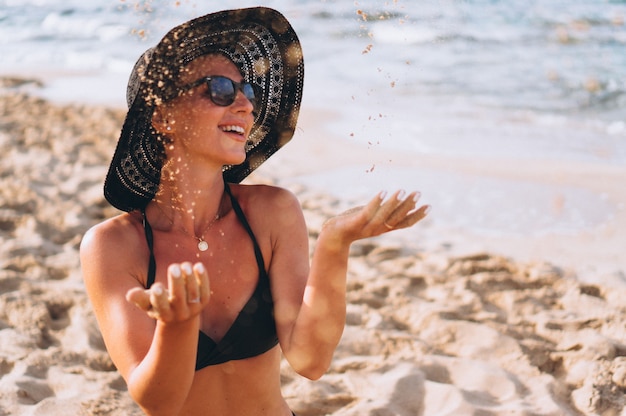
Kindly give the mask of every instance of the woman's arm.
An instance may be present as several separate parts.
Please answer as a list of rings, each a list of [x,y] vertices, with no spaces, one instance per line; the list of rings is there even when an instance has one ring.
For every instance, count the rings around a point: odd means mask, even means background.
[[[407,196],[399,190],[387,200],[382,193],[373,198],[368,205],[353,209],[328,221],[320,232],[309,270],[308,263],[308,250],[306,226],[303,220],[293,221],[301,207],[294,198],[289,208],[281,210],[280,226],[274,241],[270,273],[275,282],[275,310],[278,332],[284,355],[298,373],[312,379],[320,378],[328,369],[335,349],[340,340],[345,325],[346,303],[346,278],[350,244],[357,240],[380,235],[392,230],[410,227],[426,216],[428,209],[427,205],[416,209],[418,194],[413,192]],[[285,223],[284,217],[291,219],[291,224]]]
[[[160,283],[155,283],[150,290],[144,290],[139,276],[145,275],[147,268],[147,254],[140,250],[145,246],[130,216],[121,216],[96,226],[87,232],[81,244],[80,255],[84,281],[108,351],[114,363],[128,384],[129,393],[148,415],[176,414],[184,402],[193,381],[199,324],[199,313],[209,298],[207,273],[196,268],[196,273],[189,273],[190,264],[172,266],[168,271],[169,291]],[[188,303],[188,296],[198,297],[198,302]]]

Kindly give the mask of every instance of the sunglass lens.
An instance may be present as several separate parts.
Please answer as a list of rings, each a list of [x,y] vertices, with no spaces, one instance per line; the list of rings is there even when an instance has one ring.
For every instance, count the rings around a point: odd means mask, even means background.
[[[235,98],[236,92],[235,87],[233,83],[230,79],[223,77],[214,77],[209,81],[209,85],[208,85],[211,98],[214,103],[221,106],[227,106],[233,103]]]
[[[242,86],[242,93],[243,91],[245,97],[251,102],[255,109],[257,108],[257,102],[255,90],[251,83],[244,83]]]

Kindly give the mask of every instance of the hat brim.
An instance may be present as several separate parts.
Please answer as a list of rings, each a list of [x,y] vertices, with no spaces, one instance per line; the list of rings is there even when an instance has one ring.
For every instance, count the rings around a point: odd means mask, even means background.
[[[174,28],[153,48],[137,62],[129,83],[130,106],[104,185],[105,198],[115,207],[124,211],[143,209],[152,200],[158,189],[162,164],[162,150],[152,127],[152,115],[156,99],[170,95],[173,83],[171,78],[177,74],[171,68],[180,69],[198,57],[214,53],[224,54],[237,65],[246,81],[255,84],[260,93],[258,110],[246,147],[246,159],[242,164],[223,167],[225,180],[235,183],[240,182],[291,139],[295,131],[302,95],[304,70],[301,46],[294,30],[284,16],[275,10],[262,7],[222,11],[197,18]]]

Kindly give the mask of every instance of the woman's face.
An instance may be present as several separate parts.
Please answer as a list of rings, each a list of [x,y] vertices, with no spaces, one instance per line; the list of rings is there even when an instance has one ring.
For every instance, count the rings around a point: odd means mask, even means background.
[[[216,105],[209,96],[207,83],[202,83],[186,91],[182,95],[158,108],[152,122],[159,131],[169,137],[170,142],[166,147],[167,158],[182,157],[186,160],[193,158],[200,158],[219,166],[242,163],[245,159],[245,145],[254,122],[253,105],[239,90],[232,104],[225,106]],[[243,78],[235,64],[223,55],[207,55],[194,60],[182,71],[179,82],[180,86],[187,86],[205,77],[214,76],[224,76],[236,82],[242,82]]]

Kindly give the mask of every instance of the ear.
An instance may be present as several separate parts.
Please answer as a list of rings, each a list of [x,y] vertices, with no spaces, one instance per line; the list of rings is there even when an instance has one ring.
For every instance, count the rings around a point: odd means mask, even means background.
[[[157,106],[153,113],[151,122],[153,127],[159,134],[164,135],[170,135],[173,133],[174,125],[171,115],[170,116],[164,106]]]

